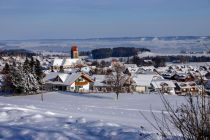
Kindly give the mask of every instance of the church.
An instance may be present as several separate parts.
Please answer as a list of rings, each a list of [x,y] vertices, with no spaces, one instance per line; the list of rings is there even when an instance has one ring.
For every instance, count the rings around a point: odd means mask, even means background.
[[[55,58],[52,63],[51,69],[54,71],[61,71],[65,69],[73,68],[77,65],[82,64],[81,58],[80,60],[79,58],[79,54],[78,47],[75,45],[74,44],[71,48],[71,58],[65,58],[63,59],[59,58]]]

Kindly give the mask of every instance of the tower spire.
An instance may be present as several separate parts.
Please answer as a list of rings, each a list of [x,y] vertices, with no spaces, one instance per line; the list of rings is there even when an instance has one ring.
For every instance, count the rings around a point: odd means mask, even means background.
[[[71,58],[74,59],[78,59],[79,58],[79,54],[77,45],[74,43],[73,42],[71,49]]]

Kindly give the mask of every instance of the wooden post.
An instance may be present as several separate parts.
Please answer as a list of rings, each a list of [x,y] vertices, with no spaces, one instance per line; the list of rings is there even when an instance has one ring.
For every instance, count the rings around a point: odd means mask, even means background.
[[[43,92],[41,92],[41,101],[43,102],[44,101]]]

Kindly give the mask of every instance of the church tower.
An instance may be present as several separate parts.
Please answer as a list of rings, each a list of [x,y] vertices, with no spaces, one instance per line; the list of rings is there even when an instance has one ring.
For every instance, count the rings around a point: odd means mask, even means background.
[[[73,44],[71,48],[71,58],[74,59],[78,59],[79,58],[79,54],[77,45]]]

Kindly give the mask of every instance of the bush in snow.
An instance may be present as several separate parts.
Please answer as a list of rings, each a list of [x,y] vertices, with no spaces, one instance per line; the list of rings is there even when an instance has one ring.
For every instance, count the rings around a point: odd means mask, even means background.
[[[151,111],[154,121],[149,120],[144,114],[145,113],[140,112],[145,119],[159,132],[158,134],[164,138],[162,139],[167,139],[171,138],[171,139],[192,140],[210,140],[210,99],[208,95],[207,96],[203,87],[202,89],[202,93],[195,97],[194,98],[191,94],[190,96],[186,98],[186,102],[174,107],[170,103],[164,95],[160,94],[160,96],[164,106],[164,110],[162,112],[160,117],[156,115]]]

